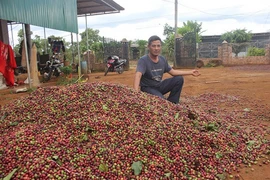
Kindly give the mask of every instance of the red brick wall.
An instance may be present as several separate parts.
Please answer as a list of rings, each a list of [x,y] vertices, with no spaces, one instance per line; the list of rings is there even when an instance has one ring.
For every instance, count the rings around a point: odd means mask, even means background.
[[[88,51],[88,52],[84,54],[84,58],[87,62],[87,66],[88,70],[87,72],[98,71],[104,71],[105,67],[105,64],[103,63],[96,63],[95,60],[95,55],[90,51]]]
[[[218,47],[218,58],[198,58],[203,61],[205,65],[211,61],[212,60],[221,60],[223,65],[225,66],[242,65],[259,65],[270,64],[270,45],[266,45],[268,46],[265,48],[266,53],[265,56],[256,56],[238,57],[232,57],[232,48],[227,42],[223,42],[221,46]]]

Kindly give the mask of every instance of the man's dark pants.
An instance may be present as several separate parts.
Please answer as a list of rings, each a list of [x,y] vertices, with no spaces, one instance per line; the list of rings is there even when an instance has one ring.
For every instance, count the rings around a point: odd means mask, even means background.
[[[169,92],[170,92],[169,97],[168,96],[167,100],[173,103],[178,104],[180,99],[180,96],[182,89],[184,81],[183,77],[181,76],[174,76],[174,77],[166,79],[163,80],[158,87],[154,87],[144,86],[141,87],[141,91],[145,92],[164,98],[164,96],[163,95]]]

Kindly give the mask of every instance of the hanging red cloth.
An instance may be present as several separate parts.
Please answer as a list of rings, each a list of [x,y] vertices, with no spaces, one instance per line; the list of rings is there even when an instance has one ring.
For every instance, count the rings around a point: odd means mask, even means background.
[[[8,49],[7,49],[5,44],[4,43],[0,41],[0,71],[3,75],[4,74],[6,65],[6,61],[8,52]]]
[[[15,81],[14,74],[14,69],[17,67],[16,62],[14,55],[14,53],[11,46],[3,43],[3,42],[0,41],[0,71],[3,75],[5,79],[7,87],[8,86],[14,86]]]

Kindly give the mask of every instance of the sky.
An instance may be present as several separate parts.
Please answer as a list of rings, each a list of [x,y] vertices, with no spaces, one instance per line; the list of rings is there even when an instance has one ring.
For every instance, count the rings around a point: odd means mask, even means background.
[[[245,0],[228,0],[224,1],[210,0],[198,1],[200,0],[178,0],[177,12],[177,18],[175,18],[175,0],[113,0],[125,9],[119,13],[90,16],[87,17],[87,28],[91,28],[95,30],[99,30],[99,35],[107,38],[111,38],[120,41],[124,38],[128,40],[147,40],[152,35],[157,35],[164,39],[163,30],[166,23],[175,28],[175,20],[177,20],[177,27],[183,27],[183,22],[192,21],[197,21],[198,23],[202,23],[202,35],[220,35],[226,32],[238,29],[246,29],[251,32],[254,33],[270,32],[270,0],[264,0],[249,1]],[[71,34],[72,33],[45,28],[46,36],[47,37],[51,35],[60,36],[71,42]],[[11,44],[17,44],[17,31],[22,28],[22,25],[18,24],[17,25],[9,26],[9,35]],[[43,27],[31,26],[32,36],[38,35],[43,39],[45,36]],[[85,31],[86,27],[86,21],[85,17],[78,17],[78,25],[79,33]],[[76,34],[73,34],[74,41],[76,41]],[[78,40],[80,41],[80,35]]]

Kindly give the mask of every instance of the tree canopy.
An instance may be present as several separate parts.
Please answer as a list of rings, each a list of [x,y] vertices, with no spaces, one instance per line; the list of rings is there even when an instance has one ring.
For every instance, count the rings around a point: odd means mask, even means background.
[[[167,57],[169,59],[173,59],[174,51],[174,45],[175,41],[174,34],[174,28],[170,26],[167,24],[165,24],[164,27],[163,35],[165,35],[166,36],[165,43],[163,50],[163,52]],[[202,23],[198,23],[197,21],[186,21],[188,22],[184,22],[182,27],[178,27],[176,32],[182,36],[183,36],[187,33],[196,31],[196,42],[200,42],[201,40],[202,27]]]
[[[201,40],[201,35],[203,31],[202,30],[202,23],[198,23],[197,21],[186,21],[188,22],[183,22],[183,26],[179,28],[178,27],[178,31],[177,29],[178,33],[182,35],[182,36],[189,32],[196,32],[196,42],[200,42]]]
[[[248,46],[248,42],[251,40],[252,36],[252,35],[251,31],[247,31],[246,29],[237,29],[225,33],[221,35],[221,40],[226,40],[227,42],[232,44],[232,50],[235,54],[237,57],[239,53],[240,53],[242,49]]]
[[[80,45],[81,52],[83,52],[87,51],[87,32],[88,34],[88,49],[90,49],[90,48],[93,44],[97,42],[101,42],[102,41],[102,37],[99,36],[99,30],[95,30],[91,28],[87,28],[86,30],[81,33],[80,34],[81,38]]]

